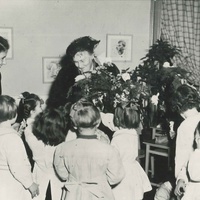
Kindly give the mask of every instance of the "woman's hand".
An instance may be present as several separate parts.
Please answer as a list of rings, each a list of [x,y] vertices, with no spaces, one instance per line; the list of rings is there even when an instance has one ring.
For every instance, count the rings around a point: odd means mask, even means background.
[[[75,77],[75,82],[77,82],[86,78],[86,76],[84,75],[79,75]]]
[[[180,197],[181,196],[183,195],[185,191],[186,185],[184,180],[181,179],[179,180],[178,181],[174,191],[175,195]]]
[[[33,198],[39,195],[39,185],[33,182],[32,185],[27,189],[30,191],[32,198]]]

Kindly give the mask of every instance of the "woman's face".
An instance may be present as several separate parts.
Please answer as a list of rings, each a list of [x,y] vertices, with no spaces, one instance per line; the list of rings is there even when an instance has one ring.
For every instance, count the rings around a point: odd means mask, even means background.
[[[0,68],[7,63],[6,62],[7,51],[1,51],[0,54]]]
[[[92,61],[94,57],[93,52],[92,54],[87,51],[80,51],[82,52],[77,52],[74,57],[73,59],[74,63],[79,70],[83,73],[84,72],[90,71],[92,66]]]

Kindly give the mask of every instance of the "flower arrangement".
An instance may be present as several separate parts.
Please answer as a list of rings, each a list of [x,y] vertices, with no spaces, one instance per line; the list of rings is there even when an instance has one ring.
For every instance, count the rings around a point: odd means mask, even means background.
[[[136,67],[132,76],[132,79],[135,80],[139,77],[146,82],[149,86],[151,90],[151,95],[148,106],[147,111],[147,115],[149,119],[145,120],[147,121],[146,126],[149,127],[155,126],[159,124],[165,124],[165,130],[169,121],[173,120],[174,114],[171,107],[172,99],[174,93],[178,87],[182,84],[191,84],[189,80],[191,74],[183,68],[174,66],[174,57],[181,57],[181,51],[178,47],[171,45],[166,41],[161,39],[156,41],[156,43],[152,45],[149,49],[147,54],[141,59],[143,63]]]
[[[142,106],[143,108],[145,105],[145,100],[147,100],[150,96],[150,88],[143,80],[139,78],[135,81],[131,78],[134,71],[135,70],[129,71],[128,70],[130,69],[125,69],[127,70],[124,70],[117,76],[112,89],[115,95],[114,98],[114,107],[118,104],[126,104],[130,102],[135,103],[135,105],[137,105],[139,110],[142,110]]]
[[[129,68],[118,73],[112,73],[115,66],[110,60],[97,67],[95,70],[76,77],[76,84],[71,88],[78,88],[81,97],[89,98],[104,112],[113,112],[115,107],[119,104],[125,105],[131,102],[135,104],[140,112],[142,121],[144,127],[150,127],[159,124],[161,120],[168,121],[170,114],[171,98],[177,87],[184,83],[188,83],[189,77],[189,73],[184,69],[173,66],[173,57],[181,54],[180,50],[174,46],[172,46],[167,42],[159,39],[149,50],[145,57],[141,59],[144,62],[131,71]],[[156,120],[154,123],[152,117],[152,112],[156,113]],[[69,96],[73,91],[74,90],[69,90]]]
[[[135,81],[131,78],[134,71],[129,69],[123,70],[119,73],[113,73],[112,67],[113,63],[109,62],[110,63],[105,63],[92,71],[76,77],[76,82],[69,92],[67,96],[72,95],[74,90],[78,90],[79,96],[91,99],[94,103],[97,106],[104,112],[113,112],[115,108],[119,104],[123,106],[131,102],[135,105],[142,114],[146,114],[144,109],[150,96],[150,88],[146,83],[139,79]]]
[[[116,77],[111,71],[112,66],[113,68],[112,63],[104,63],[104,64],[97,67],[93,71],[87,72],[82,75],[78,75],[75,80],[76,80],[76,82],[73,87],[69,90],[68,95],[68,96],[73,95],[73,93],[76,89],[79,93],[79,96],[85,98],[90,99],[103,111],[107,112],[111,112],[112,110],[112,105],[113,97],[112,90]]]

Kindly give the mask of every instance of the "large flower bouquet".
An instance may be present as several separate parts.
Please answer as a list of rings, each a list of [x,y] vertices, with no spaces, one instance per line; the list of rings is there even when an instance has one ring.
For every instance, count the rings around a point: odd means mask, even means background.
[[[113,101],[113,86],[116,79],[116,76],[112,73],[110,69],[112,68],[112,63],[104,63],[103,65],[96,67],[94,71],[87,72],[81,75],[78,75],[75,80],[76,80],[75,84],[71,88],[68,93],[68,96],[73,95],[73,91],[78,91],[79,95],[79,97],[83,97],[89,99],[91,99],[102,111],[107,112],[111,112],[113,109],[112,103]]]
[[[125,105],[130,102],[134,103],[138,108],[138,110],[142,110],[146,105],[146,101],[148,100],[151,95],[150,93],[150,89],[149,85],[147,85],[145,81],[143,81],[139,76],[137,80],[132,79],[132,75],[134,71],[135,70],[129,71],[129,69],[125,69],[127,70],[122,70],[122,72],[117,76],[112,89],[115,95],[114,96],[114,107],[118,104]]]
[[[156,126],[158,124],[162,121],[170,121],[173,114],[170,109],[171,105],[171,99],[176,88],[182,84],[188,84],[190,75],[185,69],[179,67],[173,66],[173,56],[179,56],[181,52],[174,46],[169,45],[166,41],[159,40],[154,45],[150,47],[149,51],[143,59],[142,57],[143,62],[133,70],[128,69],[120,71],[122,73],[113,73],[114,64],[110,61],[99,66],[95,70],[76,77],[76,82],[69,92],[69,96],[73,93],[73,89],[76,88],[80,97],[90,98],[103,112],[113,112],[115,107],[119,104],[122,106],[126,105],[131,102],[137,107],[141,114],[143,126],[148,127]]]
[[[123,106],[131,102],[136,106],[141,113],[145,113],[144,109],[150,96],[150,87],[144,81],[140,79],[134,80],[131,78],[134,70],[130,71],[129,69],[124,70],[120,73],[117,74],[112,72],[113,63],[109,62],[110,63],[105,63],[92,71],[76,77],[76,82],[69,92],[69,96],[74,94],[72,94],[74,90],[78,91],[80,97],[85,97],[83,98],[91,99],[94,103],[97,106],[104,112],[113,112],[116,106],[119,105]]]

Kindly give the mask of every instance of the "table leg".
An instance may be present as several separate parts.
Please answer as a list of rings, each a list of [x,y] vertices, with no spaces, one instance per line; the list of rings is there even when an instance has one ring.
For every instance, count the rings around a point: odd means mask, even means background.
[[[148,144],[146,144],[146,150],[145,163],[145,171],[148,176],[149,164],[149,155],[150,145]]]

